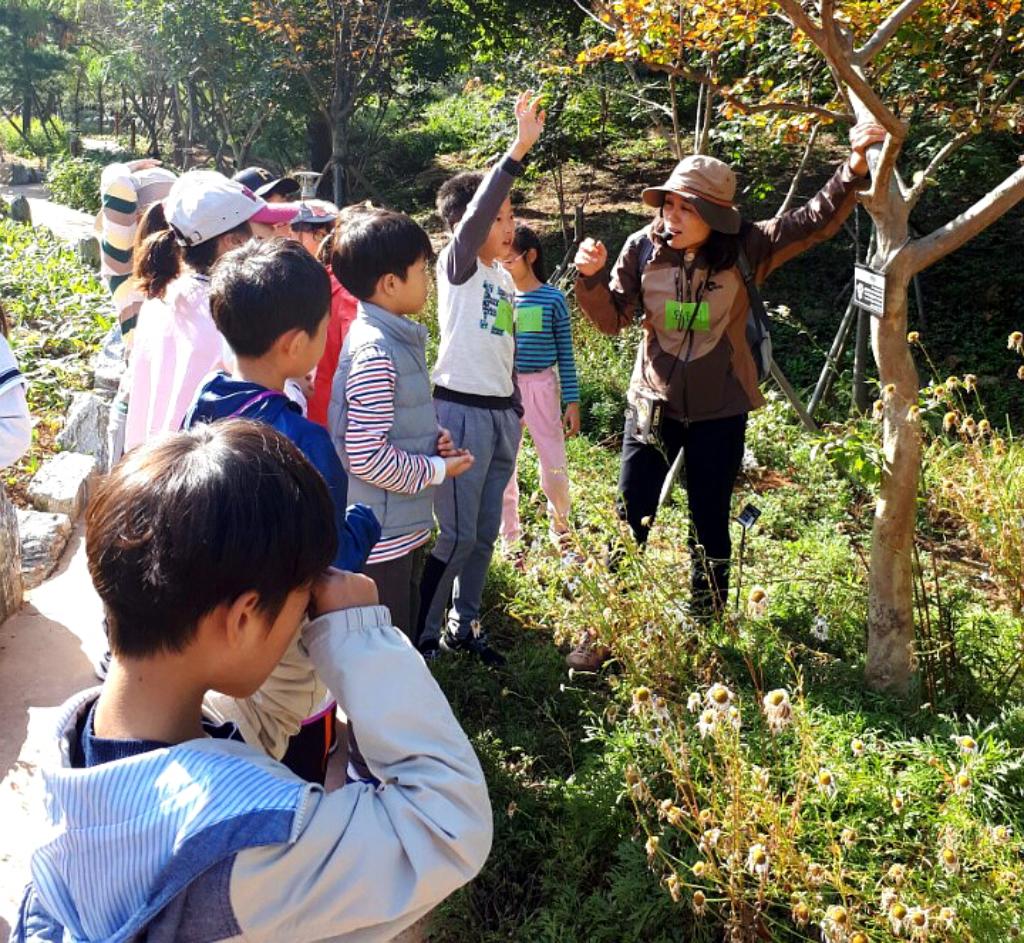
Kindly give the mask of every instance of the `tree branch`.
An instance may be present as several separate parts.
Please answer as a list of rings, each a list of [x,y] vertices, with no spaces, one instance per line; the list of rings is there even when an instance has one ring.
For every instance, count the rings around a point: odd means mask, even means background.
[[[916,205],[929,185],[930,179],[947,159],[968,141],[975,136],[969,129],[961,132],[947,142],[932,158],[910,190],[907,197],[908,206],[912,210]]]
[[[908,247],[910,272],[916,274],[957,249],[1006,213],[1024,198],[1024,166],[1022,166],[999,185],[950,222],[926,236],[913,241]]]
[[[784,201],[776,212],[774,217],[780,217],[790,208],[812,152],[821,124],[817,122],[811,130],[800,162],[792,180]]]
[[[885,20],[878,27],[875,32],[863,46],[855,51],[855,62],[862,66],[868,64],[885,46],[909,17],[913,15],[926,0],[905,0],[902,4]]]

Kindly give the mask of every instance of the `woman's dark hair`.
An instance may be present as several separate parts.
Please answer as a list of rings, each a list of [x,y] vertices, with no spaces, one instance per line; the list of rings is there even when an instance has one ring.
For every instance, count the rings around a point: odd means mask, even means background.
[[[99,485],[89,505],[86,521],[86,548],[89,573],[106,610],[111,651],[130,658],[183,650],[194,637],[199,620],[222,604],[230,604],[246,592],[256,591],[262,611],[275,620],[290,593],[312,582],[334,559],[337,543],[332,501],[322,477],[288,439],[264,423],[233,418],[161,437],[129,453]]]
[[[752,225],[748,221],[743,221],[737,234],[727,234],[713,230],[704,245],[703,250],[709,266],[709,272],[720,272],[732,268],[737,264],[740,247]]]
[[[526,253],[533,249],[537,254],[530,266],[536,278],[542,283],[547,281],[547,275],[544,263],[542,246],[539,238],[535,231],[523,224],[517,224],[513,240],[513,248],[518,253]]]
[[[180,275],[183,262],[198,273],[208,274],[218,256],[219,238],[236,234],[249,236],[252,231],[247,221],[228,231],[194,246],[179,246],[179,235],[166,219],[162,203],[156,202],[147,209],[138,226],[133,257],[133,274],[139,289],[148,298],[162,297],[168,284]]]
[[[7,337],[9,333],[9,325],[5,310],[0,303],[0,336]]]

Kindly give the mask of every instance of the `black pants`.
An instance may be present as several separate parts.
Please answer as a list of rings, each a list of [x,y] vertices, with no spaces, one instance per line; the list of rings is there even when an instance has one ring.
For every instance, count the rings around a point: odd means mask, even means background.
[[[289,739],[287,749],[280,762],[299,777],[309,782],[324,785],[325,781],[330,749],[335,729],[335,712],[333,708],[321,717],[302,726],[299,732]]]
[[[376,564],[369,564],[364,567],[363,573],[373,579],[377,587],[380,604],[388,607],[391,614],[392,623],[415,642],[416,629],[418,624],[420,603],[420,586],[424,563],[427,555],[426,546],[422,546],[399,558]]]
[[[658,447],[641,443],[634,436],[635,423],[632,414],[628,414],[625,427],[619,483],[618,515],[628,523],[638,543],[643,545],[646,541],[663,482],[671,464],[682,448],[690,519],[688,542],[691,558],[691,585],[693,606],[698,613],[707,614],[713,609],[723,610],[727,596],[731,550],[730,511],[732,491],[742,463],[747,416],[743,414],[722,419],[685,423],[665,418],[662,430],[664,453]]]

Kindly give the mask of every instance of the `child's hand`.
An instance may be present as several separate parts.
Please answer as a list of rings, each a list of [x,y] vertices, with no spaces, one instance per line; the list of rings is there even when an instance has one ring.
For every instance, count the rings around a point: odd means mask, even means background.
[[[537,140],[543,130],[547,112],[539,109],[541,95],[532,96],[532,91],[523,91],[517,98],[514,110],[517,123],[517,136],[510,154],[516,161],[522,161],[526,154]]]
[[[376,605],[380,602],[376,584],[367,576],[339,570],[330,566],[313,584],[309,612],[311,619],[330,612],[353,608]]]
[[[460,450],[456,449],[450,431],[444,427],[439,427],[437,443],[437,449],[438,455],[444,458],[454,455],[460,454]]]
[[[445,458],[446,476],[450,478],[455,478],[467,471],[471,468],[475,460],[472,454],[468,450],[462,449],[457,449],[450,456]]]
[[[580,431],[580,410],[579,403],[571,403],[567,405],[563,418],[563,424],[566,436],[571,438],[577,436]]]
[[[601,241],[587,237],[581,243],[577,251],[574,261],[578,273],[584,276],[590,276],[602,270],[607,261],[607,250]]]

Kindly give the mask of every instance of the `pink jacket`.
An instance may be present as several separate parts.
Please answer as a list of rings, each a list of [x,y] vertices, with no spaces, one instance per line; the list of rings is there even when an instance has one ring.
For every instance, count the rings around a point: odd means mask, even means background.
[[[129,398],[125,437],[125,452],[164,432],[177,431],[203,380],[214,370],[229,368],[229,352],[211,317],[209,302],[209,280],[207,276],[190,273],[180,276],[168,285],[163,297],[147,299],[141,307],[130,358]]]

